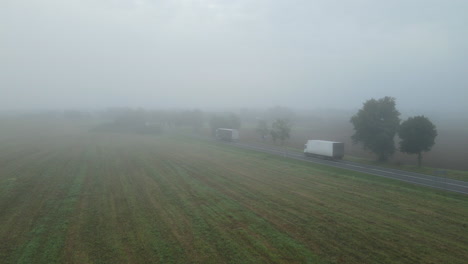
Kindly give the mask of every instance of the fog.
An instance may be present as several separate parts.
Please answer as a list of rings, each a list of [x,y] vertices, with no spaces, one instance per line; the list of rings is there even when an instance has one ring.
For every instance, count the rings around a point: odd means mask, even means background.
[[[468,81],[468,26],[468,1],[403,0],[391,1],[327,1],[201,0],[156,1],[146,0],[95,1],[87,0],[2,0],[0,6],[0,110],[11,110],[63,108],[90,108],[124,106],[153,108],[164,107],[200,108],[239,107],[267,107],[279,105],[305,109],[314,108],[358,109],[366,99],[388,96],[396,97],[399,108],[415,111],[450,112],[467,113]]]

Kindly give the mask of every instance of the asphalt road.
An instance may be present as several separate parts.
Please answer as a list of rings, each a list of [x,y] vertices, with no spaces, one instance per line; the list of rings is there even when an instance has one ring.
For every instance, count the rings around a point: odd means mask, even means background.
[[[224,142],[224,143],[241,148],[267,153],[314,163],[360,172],[377,176],[389,178],[415,184],[464,194],[468,194],[468,182],[451,179],[404,171],[393,169],[379,167],[363,164],[347,161],[334,161],[311,157],[306,157],[300,152],[286,150],[278,148],[262,146],[257,145],[232,142]]]

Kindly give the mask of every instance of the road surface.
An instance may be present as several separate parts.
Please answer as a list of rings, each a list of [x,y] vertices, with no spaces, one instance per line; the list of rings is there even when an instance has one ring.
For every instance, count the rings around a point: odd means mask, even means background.
[[[417,173],[386,168],[369,165],[347,161],[334,161],[311,157],[306,157],[300,152],[270,147],[234,142],[224,142],[227,144],[237,147],[286,157],[300,160],[335,167],[364,173],[398,180],[406,182],[430,187],[464,194],[468,194],[468,182]]]

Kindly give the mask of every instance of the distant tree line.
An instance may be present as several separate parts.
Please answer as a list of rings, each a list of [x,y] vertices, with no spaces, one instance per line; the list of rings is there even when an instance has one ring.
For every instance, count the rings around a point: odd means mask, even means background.
[[[359,111],[349,119],[354,127],[354,133],[351,137],[354,143],[360,144],[366,149],[374,153],[379,161],[385,161],[395,153],[395,135],[400,136],[399,149],[402,153],[416,154],[419,167],[422,162],[422,153],[430,151],[434,144],[437,136],[437,130],[434,124],[425,116],[410,117],[402,122],[400,118],[400,113],[396,108],[395,98],[388,97],[367,100]],[[101,115],[111,122],[107,124],[108,128],[124,131],[156,131],[161,130],[165,127],[184,127],[191,128],[195,131],[201,129],[207,120],[213,136],[217,128],[226,128],[239,129],[241,125],[241,118],[233,113],[222,113],[212,114],[208,120],[207,114],[198,109],[188,110],[152,110],[124,108],[114,108],[104,111]],[[286,140],[290,138],[293,120],[296,116],[292,110],[286,107],[276,106],[263,112],[262,117],[257,117],[257,124],[256,133],[264,140],[270,138],[275,142],[280,141],[282,145]],[[90,117],[90,113],[75,111],[65,111],[62,116],[71,120],[77,120]],[[252,118],[252,112],[245,109],[240,114]]]
[[[108,121],[108,122],[99,126],[97,130],[116,131],[121,132],[139,132],[144,133],[150,131],[153,133],[157,131],[160,132],[166,127],[184,127],[191,128],[194,130],[198,130],[203,127],[204,121],[204,113],[200,110],[196,109],[192,110],[148,110],[140,108],[136,109],[126,108],[112,108],[103,112],[101,116]]]

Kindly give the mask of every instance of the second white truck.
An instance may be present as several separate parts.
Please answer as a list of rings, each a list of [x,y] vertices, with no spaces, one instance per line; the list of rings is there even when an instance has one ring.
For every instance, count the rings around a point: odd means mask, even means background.
[[[216,138],[226,141],[237,141],[239,138],[239,133],[237,129],[219,128],[217,130],[216,128],[215,134]]]
[[[342,159],[344,155],[344,143],[340,142],[329,141],[319,140],[308,140],[306,144],[305,143],[304,155],[309,156],[315,156],[323,158],[331,159],[335,160]]]

